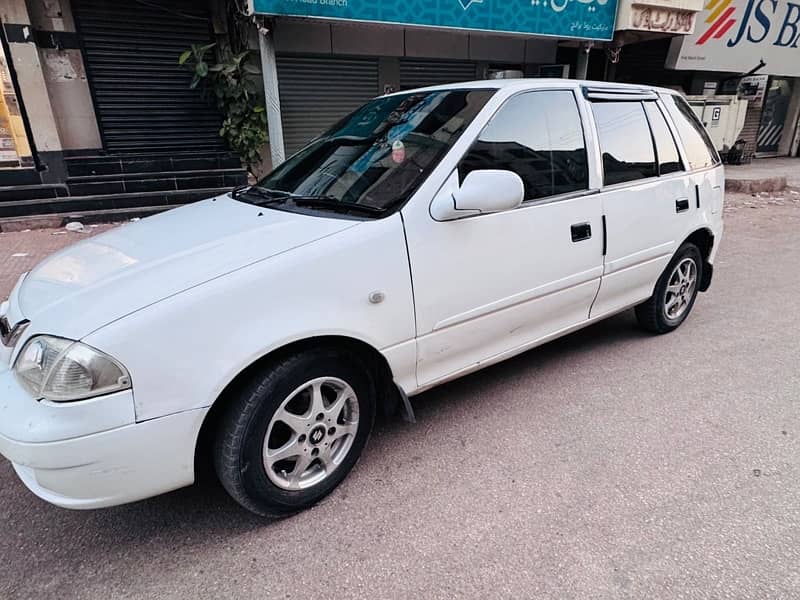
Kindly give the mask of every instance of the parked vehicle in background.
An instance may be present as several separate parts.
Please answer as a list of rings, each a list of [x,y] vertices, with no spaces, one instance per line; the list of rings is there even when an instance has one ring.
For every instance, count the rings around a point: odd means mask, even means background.
[[[486,81],[422,89],[379,97],[356,111],[251,187],[130,224],[65,249],[23,276],[0,311],[0,449],[32,492],[61,507],[94,508],[135,501],[193,483],[196,465],[212,461],[223,486],[244,507],[261,515],[284,515],[306,508],[338,486],[365,447],[376,412],[419,392],[501,360],[634,306],[644,329],[662,334],[678,328],[690,313],[699,292],[708,289],[722,232],[723,168],[707,134],[683,98],[672,91],[638,86],[542,79]]]

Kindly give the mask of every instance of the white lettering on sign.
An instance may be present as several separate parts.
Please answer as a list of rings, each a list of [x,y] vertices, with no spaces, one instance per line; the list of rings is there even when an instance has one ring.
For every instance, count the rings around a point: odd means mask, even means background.
[[[767,65],[758,73],[773,75],[800,76],[800,0],[707,0],[703,11],[699,14],[695,34],[673,39],[666,66],[670,68],[739,72],[748,71],[759,64],[762,59]]]
[[[672,33],[690,33],[694,25],[694,12],[670,8],[645,5],[633,5],[631,22],[634,29],[650,31],[660,31]]]

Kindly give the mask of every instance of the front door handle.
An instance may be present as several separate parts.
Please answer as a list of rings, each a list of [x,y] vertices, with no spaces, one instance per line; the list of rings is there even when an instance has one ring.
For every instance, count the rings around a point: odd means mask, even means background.
[[[688,198],[684,198],[676,200],[675,204],[677,213],[684,212],[689,210],[689,202]]]
[[[573,242],[577,242],[586,240],[590,239],[592,234],[591,229],[591,224],[587,222],[585,223],[573,224],[571,227],[571,237]]]

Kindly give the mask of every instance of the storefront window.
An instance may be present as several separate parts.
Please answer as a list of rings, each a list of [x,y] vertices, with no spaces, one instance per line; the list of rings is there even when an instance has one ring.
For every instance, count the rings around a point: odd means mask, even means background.
[[[765,99],[757,141],[756,151],[760,153],[777,153],[787,124],[788,110],[792,92],[793,80],[781,78],[770,78],[767,93]]]
[[[5,53],[1,44],[0,46],[0,168],[8,168],[29,167],[33,165],[30,145],[28,141],[21,113],[19,102],[14,89]]]

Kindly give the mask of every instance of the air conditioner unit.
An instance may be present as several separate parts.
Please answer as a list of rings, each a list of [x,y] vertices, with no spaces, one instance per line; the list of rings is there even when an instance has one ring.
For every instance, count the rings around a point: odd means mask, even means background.
[[[726,153],[740,137],[744,124],[747,109],[748,101],[733,95],[697,96],[686,96],[690,106],[706,128],[716,148],[722,153]]]

